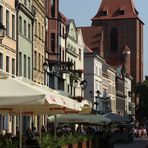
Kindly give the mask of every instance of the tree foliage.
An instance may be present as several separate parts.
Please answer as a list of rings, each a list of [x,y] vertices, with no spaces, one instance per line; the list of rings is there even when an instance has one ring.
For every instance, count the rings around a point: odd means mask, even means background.
[[[136,116],[138,120],[143,120],[148,119],[148,79],[147,79],[142,83],[137,84],[135,91],[135,95],[139,97],[139,104],[136,109]]]

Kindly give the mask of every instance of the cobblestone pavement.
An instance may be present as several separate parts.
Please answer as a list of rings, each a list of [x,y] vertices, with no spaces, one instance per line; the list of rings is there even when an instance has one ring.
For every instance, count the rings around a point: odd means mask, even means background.
[[[132,142],[128,144],[115,144],[115,147],[113,148],[146,148],[146,145],[148,145],[148,138],[144,138],[146,139],[136,139]]]

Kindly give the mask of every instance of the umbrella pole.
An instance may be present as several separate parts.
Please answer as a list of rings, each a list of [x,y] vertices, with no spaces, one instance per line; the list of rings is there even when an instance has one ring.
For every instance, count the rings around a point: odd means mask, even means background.
[[[55,120],[54,121],[54,138],[56,141],[56,135],[57,135],[56,131],[57,125],[57,115],[54,115]]]
[[[20,132],[20,135],[19,133],[20,139],[20,144],[19,142],[20,148],[22,148],[22,111],[20,111],[20,124],[19,122],[20,126],[20,130],[19,128]]]

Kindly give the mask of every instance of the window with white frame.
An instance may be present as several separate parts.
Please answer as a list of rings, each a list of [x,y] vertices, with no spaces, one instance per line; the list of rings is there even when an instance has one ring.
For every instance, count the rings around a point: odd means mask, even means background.
[[[12,14],[12,39],[15,39],[15,15]]]
[[[30,41],[31,37],[31,28],[29,23],[28,25],[28,38]]]
[[[9,56],[6,56],[6,72],[9,72]]]
[[[98,66],[95,66],[95,74],[98,75]]]
[[[23,17],[19,16],[19,32],[22,33],[22,18]]]
[[[9,21],[9,12],[10,11],[6,10],[6,33],[8,37],[9,35],[9,30],[10,32],[9,27],[10,22]]]
[[[22,54],[23,53],[19,52],[19,76],[22,76]]]
[[[12,58],[12,75],[15,75],[15,60],[16,59]]]
[[[26,55],[24,55],[24,77],[26,77]]]
[[[30,61],[30,57],[28,57],[28,79],[30,79],[30,72],[31,68],[30,70],[31,65],[30,67],[31,62]]]
[[[26,21],[24,19],[24,35],[26,38],[26,29],[27,25],[26,27]]]
[[[95,91],[99,90],[99,87],[98,82],[99,84],[98,80],[95,80]]]

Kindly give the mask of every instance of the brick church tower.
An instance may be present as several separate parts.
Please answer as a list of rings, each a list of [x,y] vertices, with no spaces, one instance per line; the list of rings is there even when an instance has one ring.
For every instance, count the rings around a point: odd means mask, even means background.
[[[92,26],[102,26],[103,30],[103,43],[104,57],[108,63],[112,66],[116,67],[120,65],[124,66],[126,73],[130,74],[134,79],[134,82],[139,82],[143,81],[143,27],[144,23],[141,20],[138,15],[138,11],[136,9],[134,5],[133,0],[102,0],[102,2],[99,9],[97,13],[92,19]]]

